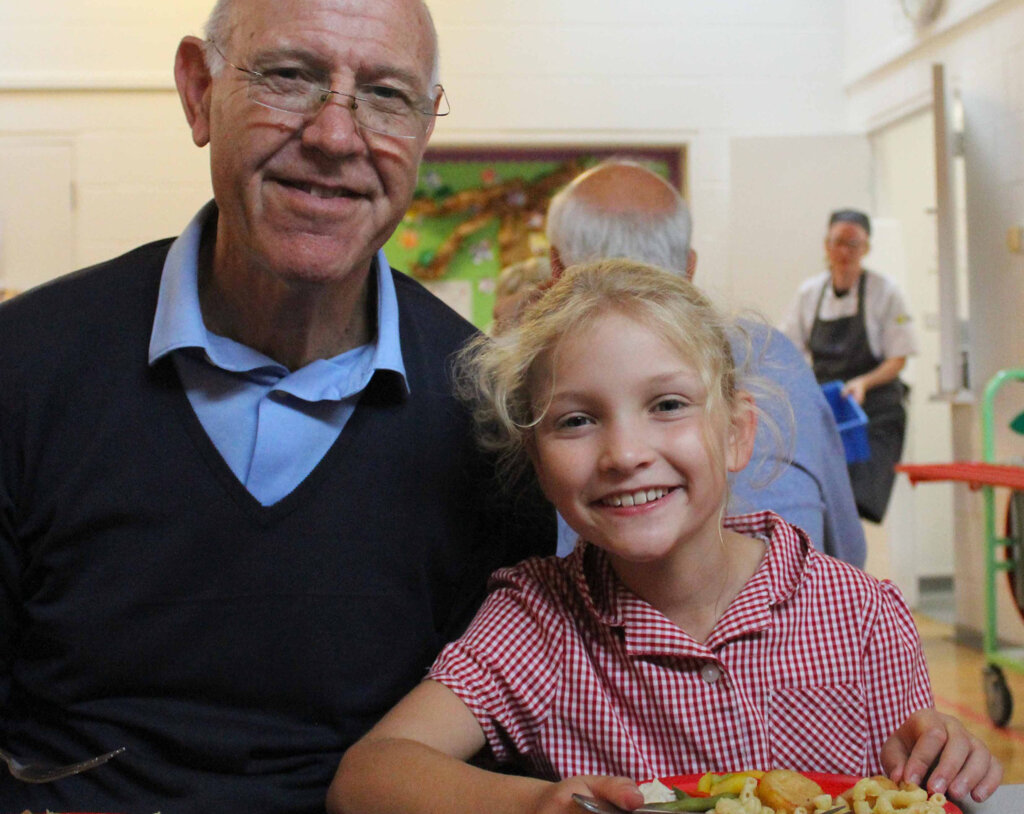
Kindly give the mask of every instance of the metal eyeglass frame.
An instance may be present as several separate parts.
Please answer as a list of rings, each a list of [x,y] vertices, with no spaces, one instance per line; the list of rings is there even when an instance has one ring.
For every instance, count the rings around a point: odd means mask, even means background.
[[[266,78],[264,73],[237,65],[227,58],[217,43],[212,38],[205,41],[213,47],[226,64],[249,77],[249,91],[248,98],[256,104],[268,109],[303,116],[308,119],[314,118],[326,107],[332,96],[344,97],[352,101],[343,105],[349,109],[357,126],[378,134],[394,138],[411,139],[418,138],[417,134],[392,133],[374,128],[365,124],[356,113],[359,108],[358,103],[363,102],[370,108],[378,110],[370,99],[357,95],[314,86],[309,93],[322,95],[319,107],[311,111],[302,111],[273,106],[253,97],[253,88]],[[450,105],[443,86],[439,83],[435,86],[438,90],[438,95],[432,99],[426,98],[433,104],[443,103],[444,111],[424,111],[414,106],[409,106],[410,113],[420,116],[438,118],[450,114]],[[405,114],[390,114],[401,116]]]

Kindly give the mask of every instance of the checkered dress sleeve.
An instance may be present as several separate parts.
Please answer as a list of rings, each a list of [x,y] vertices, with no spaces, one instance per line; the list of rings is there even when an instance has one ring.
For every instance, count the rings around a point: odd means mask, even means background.
[[[492,591],[465,634],[444,649],[431,669],[428,678],[443,684],[453,691],[472,711],[484,732],[493,755],[500,762],[506,762],[516,755],[528,756],[536,749],[538,733],[544,725],[562,679],[565,637],[573,622],[563,611],[563,599],[569,592],[557,561],[553,559],[529,560],[513,568],[499,570],[492,578]]]
[[[871,723],[869,755],[874,761],[867,774],[883,771],[878,757],[883,743],[914,711],[933,706],[933,698],[925,659],[919,635],[907,604],[897,587],[888,581],[882,581],[873,597],[875,606],[868,611],[872,620],[866,635],[863,678],[868,709],[868,719]]]

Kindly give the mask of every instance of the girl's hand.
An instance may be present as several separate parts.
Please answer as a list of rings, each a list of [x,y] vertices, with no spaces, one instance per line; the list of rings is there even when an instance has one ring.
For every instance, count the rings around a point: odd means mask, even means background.
[[[631,810],[643,804],[643,796],[633,780],[623,777],[601,776],[576,776],[548,785],[540,794],[533,810],[534,814],[582,814],[582,810],[572,798],[572,794],[580,794],[606,800],[622,809]]]
[[[924,786],[926,777],[928,792],[943,793],[954,799],[965,799],[969,796],[978,802],[984,801],[995,791],[1002,779],[1002,766],[981,741],[969,733],[956,718],[940,713],[931,707],[914,712],[883,745],[880,758],[887,775],[895,782],[906,781]]]

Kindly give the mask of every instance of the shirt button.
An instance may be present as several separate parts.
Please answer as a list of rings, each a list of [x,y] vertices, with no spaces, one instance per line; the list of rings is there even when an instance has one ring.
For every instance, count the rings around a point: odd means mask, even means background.
[[[712,663],[706,663],[701,669],[700,673],[703,680],[709,684],[714,684],[721,676],[721,669],[716,665]]]

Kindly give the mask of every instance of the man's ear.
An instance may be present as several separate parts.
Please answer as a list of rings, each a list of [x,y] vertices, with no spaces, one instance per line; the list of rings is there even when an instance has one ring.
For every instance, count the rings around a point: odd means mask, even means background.
[[[434,86],[441,89],[433,101],[433,109],[434,115],[429,117],[429,119],[426,131],[426,141],[429,141],[437,122],[437,114],[441,107],[442,102],[444,98],[444,91],[443,86],[439,85]]]
[[[728,471],[735,472],[742,470],[749,462],[753,451],[757,425],[757,414],[753,395],[741,390],[737,395],[737,399],[731,423],[726,454],[726,462]]]
[[[692,281],[695,274],[697,263],[697,252],[691,248],[688,250],[686,274],[686,279]]]
[[[550,245],[549,254],[551,270],[551,275],[553,280],[557,280],[564,271],[565,268],[557,249],[554,245]]]
[[[210,142],[210,100],[212,85],[212,77],[205,59],[205,44],[202,40],[193,36],[185,36],[180,43],[176,55],[174,71],[176,85],[185,114],[192,131],[193,142],[201,148]]]

